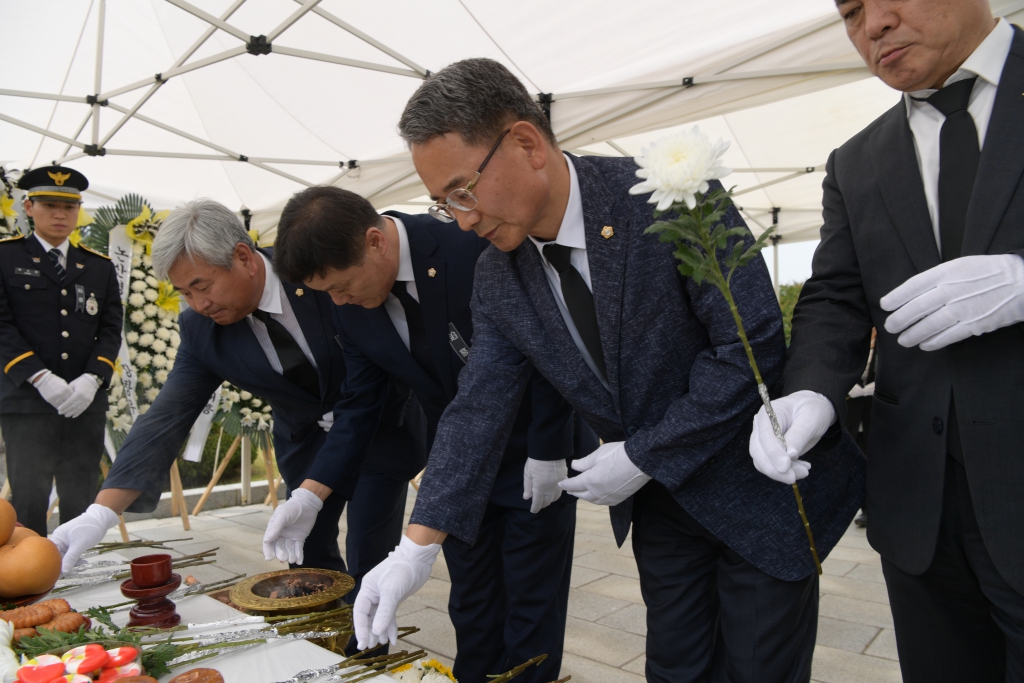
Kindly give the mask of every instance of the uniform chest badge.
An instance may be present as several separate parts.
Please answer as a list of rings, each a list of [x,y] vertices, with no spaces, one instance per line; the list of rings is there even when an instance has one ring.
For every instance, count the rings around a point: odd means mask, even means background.
[[[87,314],[92,315],[96,315],[99,309],[97,300],[94,295],[91,293],[85,304],[85,309]]]

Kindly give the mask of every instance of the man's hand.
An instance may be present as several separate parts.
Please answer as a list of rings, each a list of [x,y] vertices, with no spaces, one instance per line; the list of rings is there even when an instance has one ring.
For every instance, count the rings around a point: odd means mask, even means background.
[[[277,507],[268,523],[263,542],[265,560],[271,560],[275,557],[282,562],[299,565],[304,561],[303,549],[305,540],[314,526],[318,514],[324,505],[319,497],[304,487],[293,490],[289,499]]]
[[[972,336],[976,336],[1024,321],[1024,259],[1013,254],[968,256],[949,261],[912,277],[881,299],[880,304],[885,311],[894,311],[885,321],[885,330],[899,335],[898,342],[907,349],[918,345],[924,351],[937,350]]]
[[[558,483],[567,477],[567,467],[564,460],[544,461],[528,458],[524,467],[524,488],[523,499],[532,501],[530,511],[535,514],[560,498],[563,492]]]
[[[57,527],[51,536],[51,540],[55,543],[63,556],[62,572],[67,573],[75,567],[83,554],[101,541],[109,529],[118,524],[118,514],[109,507],[94,503],[81,515]]]
[[[771,402],[789,450],[784,449],[776,436],[764,405],[755,416],[748,448],[756,469],[770,478],[783,483],[792,484],[808,475],[812,464],[798,459],[819,441],[835,419],[835,411],[830,401],[819,393],[804,389]]]
[[[72,395],[72,390],[65,380],[48,370],[45,370],[41,376],[34,381],[34,385],[44,399],[55,408],[59,409],[62,404]]]
[[[334,415],[333,411],[324,414],[321,420],[318,420],[318,424],[325,432],[329,432],[333,425],[334,419]]]
[[[67,385],[72,391],[71,395],[58,407],[58,413],[62,416],[70,418],[77,418],[90,406],[100,385],[100,381],[94,376],[88,373],[80,376]]]
[[[430,576],[431,568],[441,547],[440,543],[420,546],[407,536],[403,536],[400,543],[390,556],[363,576],[361,588],[353,607],[353,618],[358,648],[364,650],[388,643],[395,645],[397,641],[397,630],[396,613],[399,604],[421,588]]]
[[[645,485],[651,478],[634,465],[627,455],[624,442],[610,442],[602,445],[592,453],[584,458],[572,461],[571,465],[572,469],[583,473],[578,476],[561,481],[558,485],[570,494],[598,505],[616,505],[624,501]]]

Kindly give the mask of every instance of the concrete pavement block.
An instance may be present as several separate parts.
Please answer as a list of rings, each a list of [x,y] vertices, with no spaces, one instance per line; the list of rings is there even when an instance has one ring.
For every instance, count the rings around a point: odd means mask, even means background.
[[[599,620],[598,623],[620,630],[632,633],[644,637],[647,635],[647,624],[646,620],[647,610],[643,605],[631,604],[629,606],[615,612]]]
[[[575,617],[589,621],[595,622],[633,604],[630,602],[576,589],[570,589],[568,603],[568,614]]]
[[[823,595],[819,603],[819,615],[850,622],[882,628],[893,628],[892,615],[888,605],[845,597],[832,595]]]
[[[615,575],[610,575],[582,586],[579,590],[597,593],[606,596],[639,604],[644,604],[640,589],[639,580]]]
[[[567,620],[565,651],[611,666],[618,667],[634,659],[645,652],[645,638],[569,616]]]
[[[902,678],[898,663],[887,660],[818,645],[815,650],[812,672],[813,679],[825,683],[902,683]]]
[[[859,653],[863,653],[881,631],[881,628],[834,619],[827,617],[819,617],[817,632],[817,644],[828,647]]]
[[[580,587],[608,575],[609,573],[578,566],[574,564],[572,568],[572,573],[570,579],[570,586],[575,588]]]
[[[573,683],[645,683],[645,678],[640,675],[601,663],[572,653],[566,652],[563,657],[563,661],[560,673],[561,678],[571,674]]]
[[[639,579],[639,572],[634,558],[624,556],[620,554],[612,554],[600,551],[596,551],[574,559],[573,565],[610,573],[632,578]]]
[[[878,635],[867,649],[866,654],[895,661],[898,661],[898,656],[896,640],[894,631],[889,629],[883,629]]]
[[[885,585],[876,582],[859,580],[848,577],[840,577],[828,575],[820,576],[819,589],[821,593],[844,596],[889,605],[888,595]]]

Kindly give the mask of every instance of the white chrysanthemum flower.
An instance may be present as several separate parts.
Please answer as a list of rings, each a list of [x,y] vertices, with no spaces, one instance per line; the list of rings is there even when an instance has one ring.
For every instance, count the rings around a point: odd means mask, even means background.
[[[157,338],[165,341],[169,341],[171,337],[170,331],[164,327],[161,327],[156,330],[155,334]]]
[[[168,311],[161,309],[164,315],[161,319],[160,324],[165,328],[171,329],[175,326],[175,321],[172,316],[168,315]]]
[[[247,407],[244,407],[240,409],[240,413],[243,415],[247,416],[251,414],[253,412],[251,408]]]
[[[143,265],[147,268],[151,268],[152,266],[152,260],[151,256],[147,255],[143,255]]]
[[[115,378],[111,386],[109,394],[110,398],[116,399],[123,394],[123,384]]]
[[[128,298],[128,302],[132,307],[138,308],[146,304],[146,300],[143,294],[137,292],[131,294]]]
[[[268,405],[267,405],[263,407],[262,412],[265,413],[270,413],[272,410],[272,406]]]
[[[159,393],[159,388],[154,387],[146,390],[145,395],[146,400],[150,401],[150,402],[154,401]]]
[[[731,169],[723,166],[721,157],[729,147],[730,143],[721,139],[713,143],[707,135],[701,133],[697,125],[692,130],[676,132],[661,138],[642,150],[641,156],[636,157],[635,161],[640,168],[636,172],[636,176],[645,180],[629,189],[631,195],[653,193],[647,203],[657,203],[656,210],[663,211],[670,208],[674,203],[683,202],[692,210],[696,205],[698,193],[702,195],[709,190],[709,180],[722,178],[731,173]]]
[[[151,346],[155,340],[155,337],[151,334],[147,333],[141,335],[138,340],[138,343],[140,346],[147,347]]]
[[[131,419],[130,415],[123,414],[112,420],[112,424],[115,429],[122,432],[128,432],[131,426]]]
[[[152,360],[152,356],[147,352],[142,351],[137,354],[135,360],[139,367],[146,367],[150,364]]]
[[[146,283],[140,279],[141,280],[135,280],[131,282],[130,287],[131,290],[137,292],[143,292],[147,287]]]
[[[143,311],[137,311],[133,311],[130,315],[130,321],[134,324],[140,324],[144,322],[146,317]]]
[[[143,308],[145,315],[149,318],[155,317],[160,309],[154,304],[150,303],[151,304],[146,304]]]
[[[145,299],[151,302],[155,302],[159,297],[159,292],[155,289],[146,289],[144,293]]]
[[[134,344],[138,342],[140,335],[136,332],[132,331],[125,334],[126,340],[129,344]]]
[[[111,407],[106,411],[105,416],[108,421],[113,421],[118,414],[116,407]]]
[[[139,414],[141,415],[146,413],[150,407],[150,405],[148,404],[141,404],[139,407]]]
[[[117,401],[116,405],[119,410],[123,410],[127,405],[127,401],[126,398],[122,397]]]
[[[159,339],[155,339],[151,345],[153,350],[158,353],[164,353],[167,348],[167,343]]]
[[[130,361],[135,362],[138,356],[138,352],[135,348],[129,347],[128,352]]]
[[[167,361],[166,357],[160,354],[155,354],[152,359],[152,365],[157,368],[167,368]]]
[[[131,277],[134,278],[144,279],[146,276],[145,272],[136,268],[131,270]]]
[[[180,335],[176,330],[171,330],[171,338],[172,346],[177,347],[180,342]]]
[[[132,247],[132,251],[133,255],[137,255],[141,258],[144,253],[144,247],[141,243],[137,242],[133,242]]]
[[[131,261],[131,265],[136,268],[140,267],[142,264],[142,260],[141,255],[137,256],[133,256],[132,260]]]
[[[176,360],[177,350],[173,345],[165,351],[165,356],[171,361]]]
[[[151,275],[147,275],[145,278],[146,283],[151,287],[156,288],[158,287],[158,280]]]
[[[442,674],[432,669],[427,669],[421,679],[421,683],[451,683],[450,679]]]
[[[154,374],[156,381],[162,384],[166,382],[169,373],[165,370],[157,370]]]
[[[255,398],[254,397],[250,403],[253,408],[258,408],[262,405],[262,401],[259,399]]]
[[[156,331],[157,327],[155,321],[151,320],[146,320],[141,326],[142,332],[148,333],[152,333]]]
[[[139,383],[144,387],[150,387],[152,384],[152,374],[145,372],[139,374],[138,379]]]
[[[233,403],[238,403],[241,399],[239,392],[235,391],[231,391],[227,393],[229,398]]]
[[[253,395],[250,392],[242,390],[240,393],[241,400],[243,400],[247,401],[252,398]]]

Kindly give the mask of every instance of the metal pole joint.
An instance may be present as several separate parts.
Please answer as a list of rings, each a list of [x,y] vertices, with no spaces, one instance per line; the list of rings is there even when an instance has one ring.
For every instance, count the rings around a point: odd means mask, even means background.
[[[346,167],[353,170],[359,168],[359,162],[355,159],[347,161],[347,165],[345,162],[341,162],[341,167]]]
[[[108,100],[106,99],[100,100],[98,94],[94,95],[86,95],[86,103],[90,105],[94,105],[98,104],[105,107],[108,106]]]
[[[694,85],[694,77],[683,77],[681,84],[683,87],[690,87]]]
[[[272,51],[272,43],[267,41],[266,35],[261,35],[259,36],[250,36],[250,40],[246,44],[246,51],[250,54],[256,56],[270,54]]]
[[[538,93],[538,101],[542,110],[549,122],[551,121],[551,105],[554,101],[553,93]]]
[[[248,156],[243,155],[239,154],[241,155],[238,155],[238,160],[241,162],[248,162],[249,160]]]
[[[106,149],[95,144],[88,144],[83,147],[84,153],[89,156],[105,156],[107,151]]]

